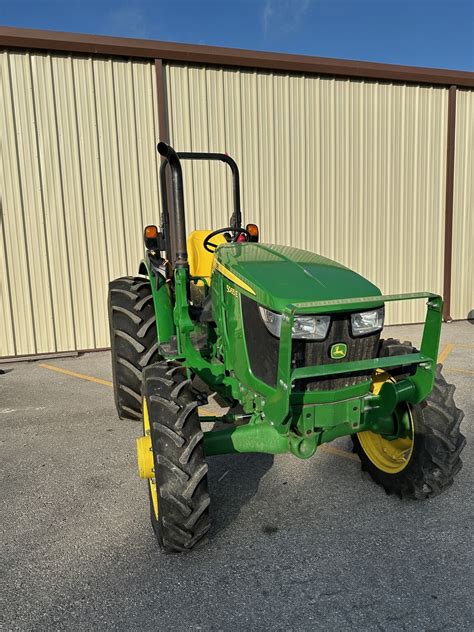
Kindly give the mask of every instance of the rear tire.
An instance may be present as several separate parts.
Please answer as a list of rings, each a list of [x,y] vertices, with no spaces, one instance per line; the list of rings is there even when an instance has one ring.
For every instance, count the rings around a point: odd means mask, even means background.
[[[116,407],[120,419],[140,420],[142,411],[141,385],[143,368],[159,360],[156,320],[150,283],[145,277],[123,277],[110,282],[108,304],[114,393]]]
[[[152,525],[160,548],[166,553],[189,552],[207,541],[206,535],[210,527],[209,509],[210,499],[208,492],[207,477],[208,468],[203,451],[203,436],[198,415],[198,400],[184,369],[163,361],[147,368],[143,376],[143,396],[146,400],[150,426],[157,499],[157,512],[150,493],[150,509]]]
[[[411,414],[413,429],[413,445],[407,464],[400,472],[390,473],[379,468],[369,456],[357,435],[353,435],[354,450],[360,458],[362,470],[367,471],[373,480],[384,488],[387,494],[397,494],[400,498],[423,499],[438,495],[453,484],[455,475],[461,470],[462,464],[460,454],[466,443],[465,437],[460,433],[460,425],[464,415],[462,411],[456,407],[453,396],[456,386],[447,383],[441,372],[442,365],[437,365],[433,390],[423,403],[415,405],[407,404]],[[379,355],[383,356],[413,353],[414,349],[410,343],[402,343],[398,340],[391,339],[384,341]],[[403,375],[396,378],[402,379]]]

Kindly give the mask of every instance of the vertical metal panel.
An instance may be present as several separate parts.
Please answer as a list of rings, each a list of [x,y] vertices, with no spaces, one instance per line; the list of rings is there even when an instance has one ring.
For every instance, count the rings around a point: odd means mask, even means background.
[[[459,90],[457,94],[454,194],[453,233],[452,284],[452,302],[451,314],[454,319],[474,318],[474,283],[473,279],[474,265],[474,251],[473,247],[474,239],[474,92]]]
[[[3,160],[1,172],[2,210],[1,219],[1,295],[2,323],[0,327],[0,356],[22,355],[104,347],[108,345],[106,294],[108,279],[136,272],[141,253],[143,223],[158,221],[159,213],[156,144],[157,124],[154,65],[150,62],[111,60],[55,55],[3,52],[2,57],[2,126]]]
[[[5,193],[3,201],[4,227],[6,235],[6,250],[9,269],[9,288],[12,294],[13,325],[15,330],[16,354],[29,353],[30,348],[39,353],[51,349],[56,349],[56,341],[53,323],[53,307],[47,246],[46,242],[47,236],[44,209],[37,117],[37,111],[33,83],[33,69],[29,55],[18,56],[17,62],[13,67],[4,52],[4,80],[11,93],[4,96],[5,112],[7,119],[5,130],[6,141],[3,153],[5,162],[3,189]],[[14,176],[9,182],[10,175]],[[41,331],[41,336],[36,335]]]
[[[406,292],[418,290],[442,291],[447,99],[447,89],[256,72],[171,65],[167,67],[171,140],[178,150],[227,151],[237,160],[242,172],[243,211],[245,220],[259,222],[264,240],[306,248],[338,260],[371,279],[385,292]],[[186,202],[190,227],[204,228],[224,225],[230,213],[229,198],[224,206],[225,180],[218,180],[217,166],[186,166]],[[416,303],[389,306],[388,322],[416,322],[424,319],[425,307]]]

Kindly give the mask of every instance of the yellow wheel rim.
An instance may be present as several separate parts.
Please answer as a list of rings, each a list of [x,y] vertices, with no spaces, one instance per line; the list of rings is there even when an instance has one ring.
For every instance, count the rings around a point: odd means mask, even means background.
[[[412,456],[414,444],[414,425],[412,412],[409,404],[404,403],[398,406],[395,414],[399,422],[403,422],[410,427],[410,436],[391,440],[386,439],[381,435],[368,431],[362,432],[357,435],[360,443],[366,455],[375,466],[382,471],[389,474],[396,474],[402,471],[408,464]],[[377,395],[386,381],[395,381],[390,375],[380,370],[378,370],[373,381],[372,390]]]
[[[158,516],[158,498],[156,482],[156,478],[154,477],[148,479],[149,486],[155,518],[159,517]],[[145,437],[150,437],[151,435],[149,415],[146,399],[143,398],[142,408],[143,412],[143,429]]]

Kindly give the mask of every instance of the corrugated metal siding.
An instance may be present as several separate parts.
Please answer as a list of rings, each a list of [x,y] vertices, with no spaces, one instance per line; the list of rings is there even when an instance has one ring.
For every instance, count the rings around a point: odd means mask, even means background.
[[[452,295],[451,316],[456,319],[474,318],[474,283],[473,279],[474,267],[474,118],[474,91],[458,91],[457,98],[455,153],[454,200],[453,225]]]
[[[383,291],[442,290],[446,156],[447,89],[418,87],[259,72],[171,65],[166,67],[171,139],[178,150],[228,151],[241,167],[244,219],[259,222],[264,240],[307,248],[343,262],[374,281]],[[141,228],[159,218],[158,158],[154,147],[158,134],[155,76],[153,63],[73,56],[2,52],[1,89],[2,162],[0,176],[0,357],[107,347],[106,284],[111,277],[134,273],[142,253]],[[452,316],[463,319],[472,308],[473,170],[474,93],[458,91],[454,217]],[[184,164],[189,229],[225,225],[231,209],[231,180],[223,164]],[[424,319],[424,307],[402,305],[389,313],[390,322],[412,322]]]
[[[5,356],[108,347],[106,292],[108,279],[135,272],[142,253],[142,230],[145,223],[157,222],[159,215],[156,140],[158,136],[155,76],[153,64],[148,62],[96,59],[55,55],[2,52],[2,115],[1,228],[0,356]]]
[[[335,259],[368,277],[386,293],[422,290],[442,292],[447,119],[447,91],[443,88],[420,87],[258,72],[168,65],[167,76],[171,140],[177,150],[226,151],[236,159],[241,169],[243,219],[260,223],[263,240],[305,248]],[[188,165],[184,167],[186,182],[185,192],[189,227],[206,228],[225,224],[230,214],[230,176],[224,177],[224,165]],[[392,308],[387,320],[394,322],[416,322],[424,319],[425,309],[423,304],[400,304]]]

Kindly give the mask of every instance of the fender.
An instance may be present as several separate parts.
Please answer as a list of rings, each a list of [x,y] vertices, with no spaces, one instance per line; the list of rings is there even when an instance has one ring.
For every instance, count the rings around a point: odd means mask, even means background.
[[[140,275],[148,276],[150,283],[156,317],[157,340],[159,344],[167,342],[176,332],[173,316],[173,309],[169,284],[159,273],[155,273],[152,268],[149,261],[145,259],[140,262],[138,271]]]

